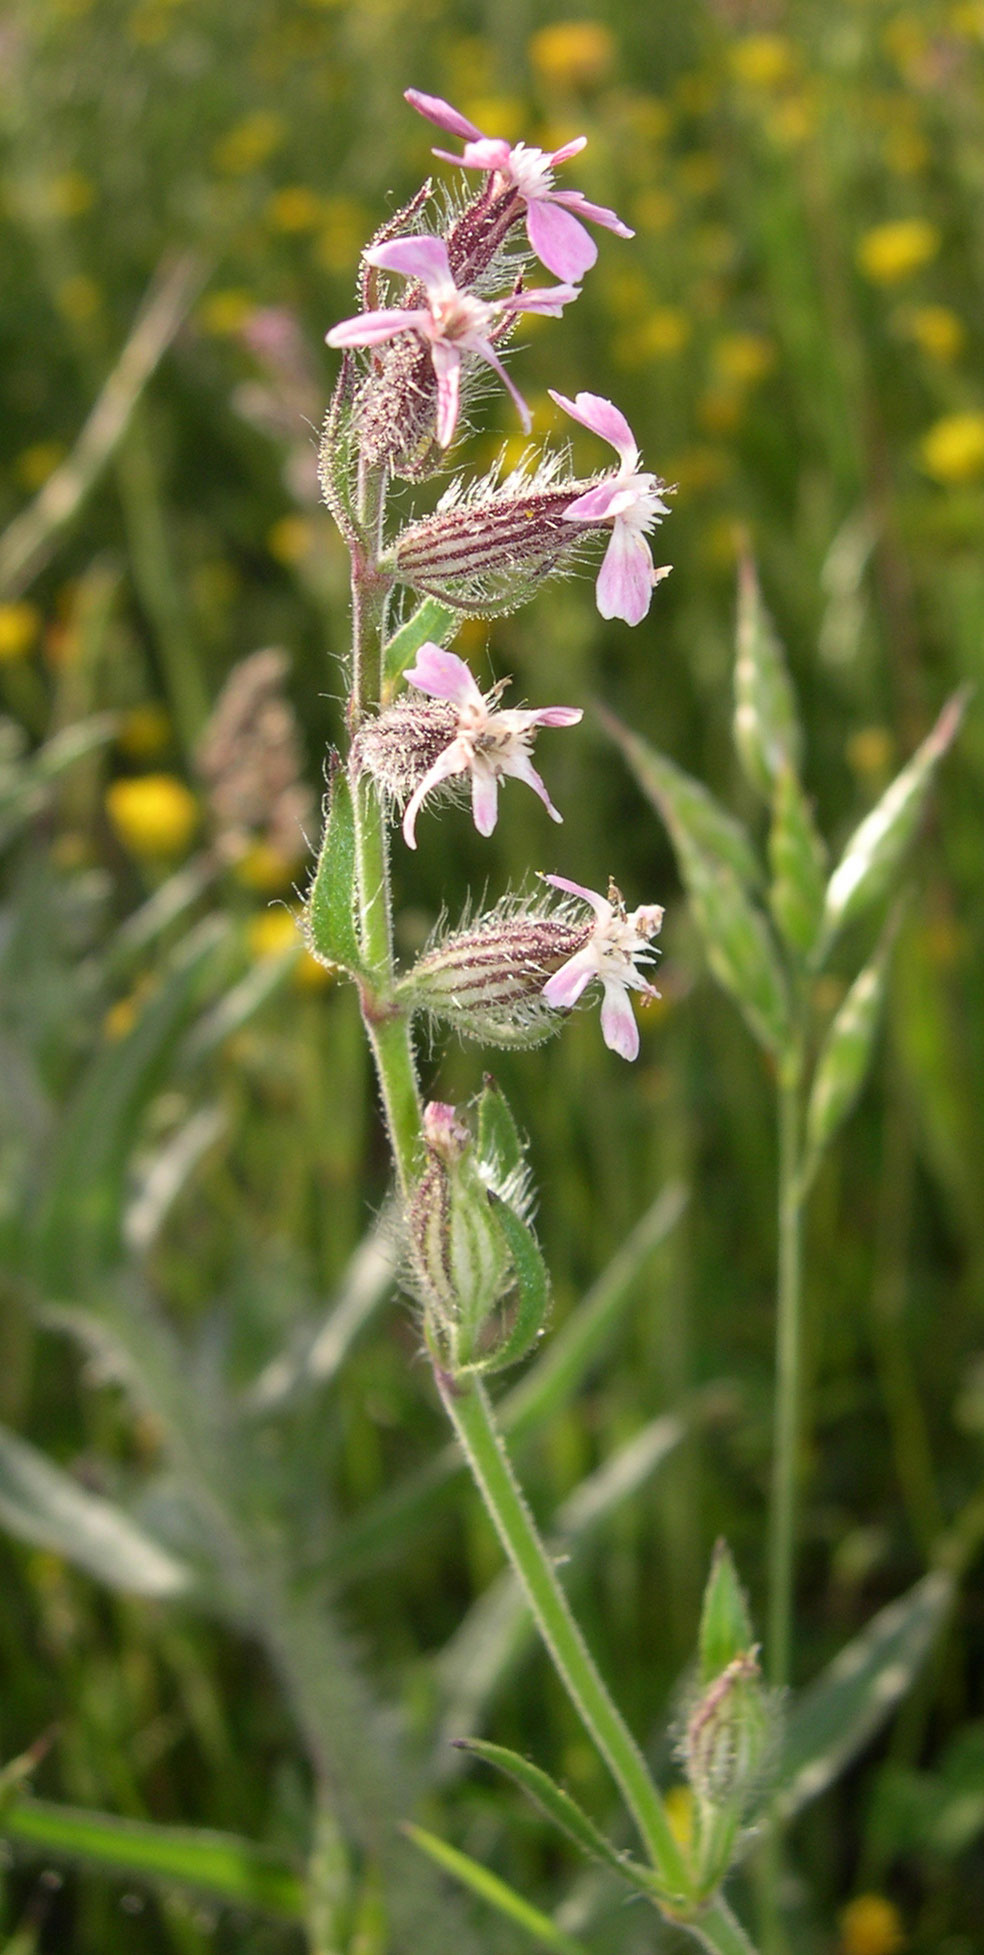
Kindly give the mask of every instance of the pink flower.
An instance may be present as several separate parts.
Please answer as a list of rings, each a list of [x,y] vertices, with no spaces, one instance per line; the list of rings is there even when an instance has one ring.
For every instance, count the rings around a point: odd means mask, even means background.
[[[427,795],[451,776],[470,772],[472,779],[472,803],[475,826],[484,837],[491,834],[496,824],[499,777],[510,775],[524,780],[534,789],[555,821],[562,820],[528,754],[538,726],[573,726],[583,717],[579,708],[552,707],[535,711],[495,711],[502,684],[483,696],[468,666],[459,657],[427,642],[418,652],[415,666],[408,670],[406,678],[421,691],[458,707],[456,734],[418,784],[406,808],[403,821],[403,835],[408,846],[415,849],[415,820]]]
[[[663,910],[656,905],[640,907],[628,915],[616,886],[610,883],[608,899],[557,874],[542,878],[553,887],[584,900],[594,911],[596,922],[589,942],[563,965],[543,986],[543,999],[553,1008],[573,1007],[593,978],[599,978],[603,987],[601,1022],[605,1045],[627,1060],[635,1060],[639,1050],[639,1031],[627,991],[639,990],[648,1001],[659,995],[636,967],[654,962],[656,954],[649,945],[662,926]]]
[[[429,344],[438,386],[436,438],[441,448],[450,444],[458,418],[462,356],[471,353],[494,368],[516,403],[526,433],[531,426],[529,410],[493,348],[492,335],[503,320],[523,311],[559,316],[564,306],[579,295],[576,288],[568,284],[516,293],[490,303],[458,287],[450,270],[446,241],[433,235],[399,238],[366,251],[365,260],[380,269],[394,272],[423,285],[427,305],[415,308],[390,308],[367,312],[339,324],[326,334],[327,344],[338,348],[375,345],[412,331]]]
[[[597,607],[604,618],[620,617],[632,626],[642,621],[648,612],[653,588],[669,574],[669,565],[656,569],[645,537],[669,510],[661,495],[665,485],[656,475],[638,471],[639,451],[625,417],[607,398],[581,391],[574,401],[551,389],[551,398],[570,415],[615,448],[622,464],[618,472],[576,499],[565,512],[566,521],[613,522],[613,531],[596,584]]]
[[[627,239],[635,235],[611,210],[589,202],[580,191],[558,191],[553,188],[553,169],[584,149],[587,138],[578,137],[552,153],[520,143],[511,147],[505,139],[488,137],[444,100],[410,89],[404,97],[415,109],[445,131],[464,140],[466,146],[460,157],[436,148],[435,156],[463,167],[494,173],[494,192],[512,190],[526,207],[527,236],[532,250],[547,268],[564,280],[579,280],[597,259],[597,247],[579,219],[585,218]]]

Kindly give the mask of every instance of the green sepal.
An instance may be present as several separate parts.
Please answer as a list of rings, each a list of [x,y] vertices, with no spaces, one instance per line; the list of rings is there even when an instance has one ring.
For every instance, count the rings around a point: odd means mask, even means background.
[[[462,1368],[466,1372],[493,1373],[517,1362],[527,1354],[537,1341],[545,1325],[550,1303],[550,1283],[544,1259],[531,1229],[507,1202],[490,1190],[489,1195],[495,1219],[511,1255],[516,1287],[516,1301],[511,1325],[506,1337],[482,1358]]]
[[[382,704],[388,703],[398,680],[424,643],[433,642],[442,647],[448,644],[457,631],[461,614],[435,598],[427,597],[387,641],[383,653],[383,668],[384,680]]]
[[[356,932],[354,910],[356,883],[356,837],[351,785],[336,753],[331,755],[325,828],[314,878],[310,888],[303,921],[305,940],[312,955],[324,964],[358,974],[363,965]]]
[[[496,1167],[499,1184],[507,1177],[522,1172],[525,1158],[524,1146],[510,1108],[500,1087],[492,1075],[486,1074],[478,1100],[477,1153],[482,1162]]]
[[[608,709],[598,708],[602,724],[620,748],[641,789],[660,814],[678,851],[689,842],[712,860],[728,867],[741,884],[752,890],[761,886],[763,879],[762,867],[743,825],[727,812],[700,782],[621,723]]]
[[[652,1898],[658,1884],[651,1872],[615,1848],[565,1790],[560,1787],[538,1766],[510,1749],[490,1742],[470,1738],[454,1741],[457,1748],[481,1759],[515,1781],[539,1809],[587,1856],[608,1866],[630,1885]]]
[[[745,1595],[738,1578],[731,1552],[723,1539],[719,1539],[714,1548],[711,1566],[703,1598],[698,1640],[698,1684],[702,1689],[722,1674],[735,1658],[750,1651],[754,1645],[753,1629]]]
[[[815,823],[810,805],[793,766],[784,763],[777,771],[774,786],[772,817],[768,848],[772,880],[769,895],[770,909],[782,938],[798,958],[807,959],[816,942],[823,913],[825,893],[826,850]]]
[[[739,568],[734,731],[735,745],[748,781],[766,800],[770,799],[781,768],[798,769],[802,739],[796,701],[788,671],[785,655],[768,612],[763,603],[753,562],[746,557]]]
[[[958,732],[970,693],[965,686],[949,700],[926,739],[852,835],[828,883],[821,934],[811,963],[819,969],[843,926],[885,894],[897,874],[907,848],[917,828],[936,769]]]
[[[881,1015],[890,959],[898,926],[898,913],[894,914],[874,954],[853,983],[831,1023],[815,1069],[805,1122],[805,1154],[801,1184],[808,1186],[829,1143],[852,1110],[868,1074],[875,1037]]]

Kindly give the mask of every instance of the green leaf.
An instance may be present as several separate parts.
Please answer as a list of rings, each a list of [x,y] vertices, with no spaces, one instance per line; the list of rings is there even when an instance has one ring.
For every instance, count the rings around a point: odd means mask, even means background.
[[[781,765],[775,779],[769,853],[772,882],[769,894],[770,909],[783,940],[798,957],[805,959],[812,950],[818,935],[824,906],[826,851],[813,819],[812,810],[793,767]]]
[[[523,1143],[506,1098],[496,1080],[486,1073],[478,1102],[477,1147],[478,1156],[485,1163],[494,1164],[503,1178],[522,1170],[525,1157]]]
[[[435,598],[428,597],[393,635],[386,644],[383,655],[384,686],[383,705],[391,698],[397,681],[425,642],[433,642],[443,647],[453,638],[460,622],[460,614]]]
[[[520,1360],[535,1344],[544,1327],[550,1304],[549,1277],[541,1251],[530,1228],[508,1203],[489,1190],[494,1215],[511,1255],[516,1282],[516,1302],[510,1328],[505,1338],[487,1358],[480,1360],[474,1368],[483,1372],[498,1371]]]
[[[702,1688],[716,1680],[734,1659],[752,1650],[754,1636],[746,1598],[739,1581],[731,1553],[726,1543],[720,1538],[715,1547],[703,1599],[698,1641],[698,1682]]]
[[[588,1955],[586,1948],[558,1927],[553,1921],[483,1865],[419,1826],[406,1822],[402,1829],[406,1836],[443,1869],[527,1933],[535,1943],[556,1951],[556,1955]]]
[[[649,1871],[618,1851],[607,1839],[571,1797],[540,1768],[524,1757],[505,1747],[477,1739],[457,1740],[458,1748],[478,1757],[504,1773],[518,1783],[537,1807],[589,1857],[599,1861],[617,1873],[632,1886],[652,1897],[655,1883]]]
[[[689,841],[711,860],[728,866],[743,885],[752,890],[762,885],[763,871],[744,827],[719,804],[703,785],[626,727],[607,708],[597,708],[603,726],[621,750],[643,792],[661,816],[678,851]]]
[[[795,1700],[786,1728],[778,1772],[779,1807],[787,1817],[824,1791],[857,1757],[910,1688],[939,1633],[953,1599],[954,1585],[950,1575],[938,1570],[926,1576],[908,1592],[879,1612],[856,1638],[842,1650],[825,1672]]]
[[[355,974],[363,967],[355,926],[356,854],[355,821],[350,784],[337,754],[331,755],[327,817],[319,857],[305,912],[305,934],[310,952],[324,964],[340,966]]]
[[[159,1597],[173,1597],[188,1590],[192,1581],[191,1571],[156,1542],[113,1503],[91,1493],[25,1441],[0,1426],[0,1524],[19,1539],[62,1556],[103,1583],[121,1591]]]
[[[778,1056],[784,1049],[789,1038],[789,1001],[782,967],[764,917],[752,902],[731,867],[713,860],[688,841],[678,848],[679,868],[712,972],[740,1008],[754,1036],[765,1049]]]
[[[749,783],[769,801],[781,769],[798,770],[801,745],[801,734],[795,697],[788,672],[784,652],[762,600],[754,564],[746,557],[739,568],[734,734],[736,747]]]
[[[882,896],[893,883],[918,824],[938,765],[957,734],[970,695],[966,687],[952,697],[916,753],[851,837],[827,887],[822,930],[813,961],[818,969],[844,925]]]
[[[125,1880],[144,1879],[166,1887],[181,1886],[209,1896],[233,1907],[249,1908],[290,1921],[303,1922],[306,1896],[302,1880],[280,1856],[239,1837],[200,1829],[163,1827],[40,1800],[24,1799],[0,1814],[0,1832],[20,1848],[45,1858],[61,1858],[84,1868],[100,1868]]]
[[[876,951],[852,985],[833,1020],[816,1064],[807,1111],[805,1130],[805,1156],[802,1174],[803,1187],[807,1187],[828,1145],[853,1108],[863,1086],[868,1071],[883,1004],[888,968],[897,928],[898,916],[892,919]]]

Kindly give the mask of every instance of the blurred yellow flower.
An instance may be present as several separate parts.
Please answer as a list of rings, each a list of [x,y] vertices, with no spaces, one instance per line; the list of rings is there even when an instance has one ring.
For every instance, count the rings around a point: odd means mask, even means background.
[[[846,750],[847,762],[859,776],[870,781],[879,781],[887,775],[893,765],[895,754],[895,744],[892,734],[886,727],[875,725],[858,729],[848,740]]]
[[[14,465],[15,473],[22,486],[31,491],[39,490],[64,459],[66,451],[63,443],[53,440],[33,444],[21,452]]]
[[[286,566],[295,566],[307,556],[313,541],[313,526],[307,518],[297,514],[289,514],[276,521],[267,533],[267,547],[276,560]]]
[[[635,328],[631,328],[620,336],[615,349],[617,358],[625,365],[641,365],[651,361],[676,357],[687,344],[691,335],[691,321],[681,309],[667,306],[656,306],[647,309],[643,318]]]
[[[875,1892],[855,1897],[840,1914],[842,1955],[898,1955],[906,1943],[900,1913],[889,1899]]]
[[[581,88],[596,85],[606,79],[613,65],[615,48],[612,34],[606,26],[597,21],[580,20],[556,23],[542,28],[532,36],[529,45],[530,61],[542,81],[558,87]]]
[[[172,728],[169,716],[164,706],[157,702],[148,701],[132,708],[123,715],[117,736],[117,746],[126,757],[138,761],[154,758],[167,748],[172,738]]]
[[[669,193],[654,187],[640,192],[635,201],[633,216],[636,227],[641,231],[659,234],[671,226],[677,214],[678,204]]]
[[[905,280],[933,259],[940,249],[941,240],[939,230],[925,219],[912,218],[889,221],[874,227],[863,235],[857,245],[856,260],[861,272],[874,283],[889,285]]]
[[[794,148],[807,141],[816,129],[818,118],[816,101],[804,92],[794,92],[777,101],[769,111],[766,123],[767,133],[782,148]]]
[[[308,187],[301,184],[282,188],[271,196],[266,206],[266,220],[273,229],[286,233],[297,233],[314,229],[320,224],[323,216],[323,201]]]
[[[735,41],[728,50],[731,68],[738,81],[749,87],[770,90],[781,86],[794,73],[797,63],[796,50],[791,42],[783,36],[771,32],[745,36]]]
[[[931,159],[932,152],[929,142],[918,130],[901,127],[888,130],[884,140],[883,151],[885,161],[889,169],[901,176],[913,176],[925,169]]]
[[[103,1036],[110,1042],[114,1043],[120,1041],[128,1035],[136,1023],[140,1001],[139,993],[134,993],[118,1000],[106,1010],[102,1023]]]
[[[247,943],[250,954],[257,961],[281,957],[292,950],[299,952],[295,972],[295,982],[302,989],[320,989],[332,983],[333,972],[321,963],[303,946],[296,915],[279,904],[252,917],[247,927]]]
[[[37,640],[41,624],[41,614],[33,604],[27,601],[0,604],[0,664],[12,663],[28,654]]]
[[[713,436],[725,437],[736,432],[744,418],[745,408],[741,396],[732,388],[707,388],[698,398],[695,411],[698,424],[702,431]]]
[[[920,456],[925,471],[935,480],[945,485],[960,485],[979,480],[984,474],[984,412],[966,411],[942,417],[929,428],[920,445]]]
[[[518,97],[508,96],[470,95],[463,110],[464,114],[479,128],[510,140],[519,138],[528,120],[528,114],[524,104]]]
[[[754,386],[772,371],[776,363],[777,354],[775,344],[764,335],[752,332],[736,332],[721,336],[713,345],[712,356],[714,367],[723,380],[739,386]]]
[[[970,39],[979,39],[984,41],[984,0],[957,0],[957,4],[950,7],[948,14],[948,25],[956,35]]]
[[[64,318],[75,324],[84,324],[94,317],[102,304],[102,295],[98,284],[91,277],[80,273],[65,279],[57,288],[54,295],[57,308]]]
[[[257,840],[248,847],[234,865],[234,876],[242,886],[260,894],[273,895],[282,891],[290,885],[298,868],[300,853],[289,859],[267,841]]]
[[[189,847],[199,821],[199,810],[195,797],[183,781],[166,772],[113,781],[106,790],[105,804],[108,817],[117,835],[127,849],[138,858],[154,860],[183,855]]]
[[[671,1833],[679,1846],[684,1850],[690,1846],[693,1834],[694,1800],[689,1786],[678,1784],[669,1788],[665,1796],[666,1815]]]
[[[56,215],[68,218],[82,215],[91,208],[95,198],[95,187],[89,178],[76,171],[69,171],[54,178],[48,188],[50,207]]]
[[[944,364],[951,364],[963,351],[966,341],[966,330],[960,318],[948,308],[940,305],[928,305],[923,307],[901,308],[893,315],[892,324],[901,336],[911,339],[923,353]]]
[[[212,153],[213,164],[220,173],[227,175],[245,175],[262,166],[284,141],[286,126],[282,117],[269,111],[259,110],[247,116],[228,131],[216,144]]]
[[[202,301],[198,309],[198,319],[204,331],[216,336],[234,336],[240,333],[257,309],[255,298],[248,292],[239,288],[223,288],[208,294]]]

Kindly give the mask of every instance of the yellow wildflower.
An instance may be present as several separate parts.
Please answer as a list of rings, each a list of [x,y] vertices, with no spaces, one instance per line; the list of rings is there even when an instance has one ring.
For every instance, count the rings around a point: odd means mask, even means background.
[[[95,198],[95,189],[90,179],[76,171],[69,171],[53,179],[48,188],[48,195],[51,208],[56,215],[67,218],[79,217],[91,208]]]
[[[624,365],[642,365],[652,360],[672,358],[678,355],[688,343],[691,335],[691,321],[681,309],[667,306],[657,306],[647,310],[643,319],[637,326],[621,335],[616,345],[616,355]]]
[[[962,38],[984,40],[984,0],[957,0],[957,4],[950,7],[948,15],[948,25],[953,33]]]
[[[223,288],[208,294],[199,306],[198,320],[205,331],[216,336],[235,336],[241,331],[256,310],[256,302],[251,294],[241,288]]]
[[[858,775],[871,781],[879,781],[887,776],[894,762],[895,746],[891,732],[883,726],[875,725],[859,729],[849,738],[846,751],[848,763]]]
[[[941,305],[926,306],[900,309],[893,315],[892,323],[901,335],[912,340],[924,354],[944,364],[951,364],[963,350],[966,342],[966,329],[958,316],[948,308]]]
[[[33,444],[21,452],[15,463],[15,472],[18,480],[25,489],[32,491],[39,490],[64,459],[66,451],[63,443],[52,440]]]
[[[227,176],[245,175],[262,166],[283,142],[286,130],[283,118],[271,112],[261,110],[250,114],[228,131],[216,144],[211,155],[216,169]]]
[[[582,88],[596,85],[607,79],[614,60],[614,41],[610,30],[599,21],[581,20],[556,23],[542,28],[531,37],[529,53],[532,64],[542,81],[561,88]]]
[[[876,1892],[858,1896],[847,1905],[840,1917],[842,1955],[898,1955],[904,1946],[905,1938],[900,1914],[894,1903]]]
[[[167,711],[160,703],[149,701],[132,708],[123,715],[117,737],[117,746],[127,757],[138,761],[154,758],[167,748],[172,738],[171,722]]]
[[[685,1851],[691,1844],[693,1833],[694,1802],[693,1795],[688,1785],[678,1784],[668,1789],[664,1800],[670,1831],[678,1845]]]
[[[300,989],[320,989],[333,981],[333,972],[320,962],[303,946],[296,915],[280,905],[257,914],[250,920],[247,930],[247,942],[250,953],[258,961],[280,957],[293,950],[299,953],[294,974],[295,982]]]
[[[243,886],[259,894],[274,895],[286,889],[291,883],[298,867],[300,854],[289,861],[281,851],[268,842],[259,839],[249,846],[235,864],[234,873],[237,881]]]
[[[924,436],[919,449],[924,470],[935,480],[946,485],[961,485],[979,480],[984,474],[984,412],[966,411],[945,416],[934,423]]]
[[[511,140],[520,136],[528,119],[527,111],[523,102],[516,97],[506,96],[470,95],[463,112],[479,129],[490,129],[498,136]]]
[[[721,336],[714,344],[712,356],[715,368],[723,380],[738,386],[754,386],[771,372],[776,362],[776,349],[774,343],[762,334],[751,332],[736,332]]]
[[[941,239],[938,229],[925,219],[911,218],[889,221],[874,227],[862,236],[857,246],[856,261],[863,274],[874,283],[888,285],[900,282],[911,276],[934,258],[940,249]]]
[[[302,185],[286,186],[276,192],[269,200],[266,207],[266,218],[272,229],[287,233],[297,233],[316,228],[321,221],[323,213],[322,201],[309,187]]]
[[[198,803],[184,781],[165,772],[112,781],[106,792],[106,811],[113,828],[126,848],[138,858],[152,860],[166,859],[183,855],[190,845],[199,819]]]
[[[818,116],[816,101],[804,91],[787,94],[770,109],[766,125],[767,132],[774,142],[782,148],[795,148],[807,141],[816,129]]]
[[[12,663],[29,653],[37,639],[41,623],[41,615],[33,604],[24,600],[0,604],[0,664]]]
[[[796,68],[796,52],[791,42],[783,36],[772,33],[762,33],[742,37],[734,42],[729,50],[730,65],[738,81],[748,87],[765,90],[775,89],[787,81]]]
[[[292,566],[301,562],[308,555],[313,539],[313,530],[311,522],[301,515],[289,514],[276,521],[267,533],[267,547],[277,561],[287,566]]]
[[[102,304],[102,294],[96,281],[84,274],[76,274],[64,280],[57,288],[54,297],[59,312],[73,324],[85,324],[94,317]]]

